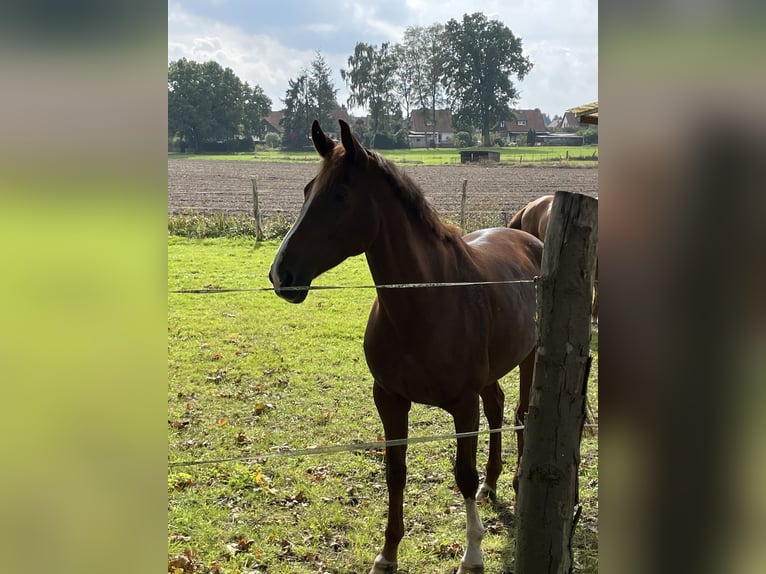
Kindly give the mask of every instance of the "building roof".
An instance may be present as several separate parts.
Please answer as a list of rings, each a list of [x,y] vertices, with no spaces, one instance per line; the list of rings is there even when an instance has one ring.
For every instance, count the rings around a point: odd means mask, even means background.
[[[267,116],[262,120],[267,126],[269,130],[277,133],[282,134],[284,130],[280,123],[284,116],[284,110],[280,111],[273,111]]]
[[[512,117],[506,120],[506,130],[511,133],[526,133],[531,129],[537,132],[546,132],[547,130],[542,113],[539,108],[532,110],[512,110]]]
[[[442,110],[436,110],[436,124],[435,129],[431,124],[433,116],[431,110],[423,109],[411,111],[409,130],[415,132],[430,132],[450,133],[454,131],[452,124],[452,118],[451,113],[448,109]]]
[[[570,111],[566,111],[562,119],[560,126],[562,128],[576,128],[580,127],[580,122],[578,118],[575,114]]]

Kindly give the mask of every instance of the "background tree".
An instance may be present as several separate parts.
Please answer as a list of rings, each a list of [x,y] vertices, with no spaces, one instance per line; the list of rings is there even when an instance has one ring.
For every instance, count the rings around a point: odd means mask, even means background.
[[[257,134],[260,129],[260,119],[266,115],[271,107],[271,101],[258,86],[251,87],[239,79],[230,68],[225,68],[213,61],[198,63],[184,58],[170,63],[168,67],[168,137],[180,137],[184,148],[199,151],[201,146],[211,142],[224,141],[227,147],[236,137]]]
[[[309,90],[311,103],[314,107],[314,117],[318,120],[324,132],[336,133],[338,128],[331,114],[333,110],[339,107],[336,96],[338,91],[335,87],[331,79],[331,70],[321,53],[317,52],[317,56],[311,65],[311,75],[309,79]]]
[[[532,69],[532,62],[522,54],[522,43],[504,24],[496,20],[489,21],[483,13],[465,14],[461,23],[452,19],[445,25],[444,44],[445,54],[443,79],[453,112],[458,119],[480,127],[483,145],[488,146],[490,141],[490,130],[496,123],[510,114],[511,106],[519,96],[510,77],[514,75],[520,80]]]
[[[283,101],[286,107],[281,123],[284,130],[282,143],[285,148],[297,150],[309,145],[310,126],[313,121],[313,110],[309,78],[305,69],[298,78],[288,80],[288,89]]]
[[[331,79],[331,71],[322,55],[318,53],[311,65],[311,74],[304,69],[298,78],[288,80],[288,88],[284,101],[286,108],[281,124],[284,129],[283,146],[289,149],[301,149],[309,144],[311,125],[316,118],[324,130],[328,132],[333,132],[337,129],[331,115],[331,111],[338,107],[336,96],[337,91]]]
[[[356,44],[354,54],[348,58],[348,69],[341,69],[341,76],[350,88],[349,105],[368,108],[370,120],[368,124],[369,138],[373,146],[377,133],[389,131],[394,119],[401,115],[395,94],[391,89],[398,65],[396,54],[389,43],[382,43],[380,48],[360,42]]]
[[[199,143],[207,137],[208,125],[210,121],[210,111],[212,96],[211,92],[203,77],[201,64],[184,58],[170,63],[168,69],[168,136],[180,136],[184,148],[189,148],[194,151],[198,151]]]
[[[431,126],[432,139],[435,143],[436,119],[436,111],[445,104],[443,81],[444,75],[445,53],[443,46],[444,26],[440,24],[434,24],[425,28],[408,28],[405,32],[405,41],[413,44],[414,59],[417,66],[417,72],[415,76],[415,90],[417,95],[416,100],[419,107],[424,110],[426,126]]]
[[[415,82],[415,77],[418,72],[417,53],[413,46],[407,43],[407,31],[405,31],[405,42],[394,45],[394,50],[398,64],[395,73],[395,78],[394,91],[398,99],[398,103],[403,111],[405,118],[409,119],[414,105],[416,105],[417,98]]]
[[[265,135],[265,129],[261,120],[270,114],[272,102],[260,86],[251,86],[245,81],[243,89],[243,127],[245,135],[255,135],[258,139],[262,139]]]

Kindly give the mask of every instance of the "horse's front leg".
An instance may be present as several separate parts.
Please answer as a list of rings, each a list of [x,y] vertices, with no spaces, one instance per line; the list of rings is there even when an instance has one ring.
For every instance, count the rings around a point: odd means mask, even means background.
[[[391,574],[396,572],[398,546],[404,534],[403,511],[403,497],[406,480],[406,456],[407,446],[388,446],[385,451],[386,480],[389,498],[387,527],[385,533],[385,542],[382,550],[376,558],[370,574]],[[411,406],[411,402],[398,396],[387,393],[377,382],[373,387],[375,403],[384,428],[386,440],[406,439],[408,432],[408,414]]]
[[[484,528],[479,515],[476,499],[476,495],[479,481],[476,463],[478,436],[472,436],[458,439],[455,467],[455,476],[457,484],[464,498],[466,513],[466,546],[458,574],[483,574],[484,570],[481,544],[484,533]],[[475,394],[469,394],[448,409],[454,419],[456,433],[474,432],[478,430],[479,424],[479,396]]]

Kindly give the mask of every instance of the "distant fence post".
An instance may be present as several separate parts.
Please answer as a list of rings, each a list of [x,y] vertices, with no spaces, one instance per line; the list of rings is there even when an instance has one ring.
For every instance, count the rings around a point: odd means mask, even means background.
[[[526,419],[524,448],[521,463],[518,498],[516,508],[516,540],[514,573],[519,574],[567,574],[572,571],[572,536],[579,512],[574,510],[578,500],[578,470],[580,459],[580,443],[586,408],[586,394],[591,332],[590,318],[597,236],[597,200],[586,195],[556,191],[543,252],[541,275],[538,281],[537,310],[538,318],[537,351],[529,409]]]
[[[262,222],[259,204],[256,178],[252,178],[252,182],[253,204],[253,211],[255,223],[256,235],[256,241],[263,241],[264,237],[262,227]]]
[[[466,205],[467,193],[466,191],[468,180],[464,179],[462,186],[461,202],[460,219],[460,227],[465,233],[466,227]]]

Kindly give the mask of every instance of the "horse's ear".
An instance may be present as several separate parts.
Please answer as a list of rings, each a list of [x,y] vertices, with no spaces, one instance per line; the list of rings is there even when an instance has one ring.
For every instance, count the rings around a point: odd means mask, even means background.
[[[316,150],[320,156],[325,157],[330,154],[335,146],[335,142],[322,131],[318,121],[314,120],[312,127],[312,139]]]
[[[349,125],[344,120],[339,120],[341,135],[341,141],[346,153],[346,158],[350,161],[362,162],[366,163],[368,157],[368,153],[351,132]]]

